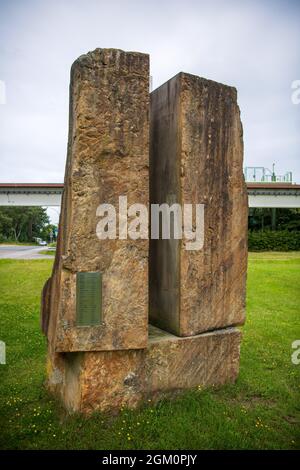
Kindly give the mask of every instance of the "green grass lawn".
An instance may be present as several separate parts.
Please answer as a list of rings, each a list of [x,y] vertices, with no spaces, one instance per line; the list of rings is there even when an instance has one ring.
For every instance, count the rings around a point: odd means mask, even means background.
[[[55,250],[41,250],[43,251],[39,251],[39,254],[51,256],[55,256]]]
[[[88,418],[77,415],[67,416],[44,388],[46,342],[39,330],[39,314],[40,292],[44,282],[50,273],[53,260],[38,260],[30,261],[0,260],[0,340],[5,341],[7,346],[7,365],[0,365],[0,448],[19,449],[234,449],[287,449],[300,447],[300,366],[291,363],[291,343],[296,339],[300,339],[300,253],[252,253],[249,260],[247,318],[241,352],[241,369],[237,384],[212,389],[189,391],[172,400],[165,400],[155,405],[150,402],[141,409],[134,411],[124,410],[116,417],[96,413]]]

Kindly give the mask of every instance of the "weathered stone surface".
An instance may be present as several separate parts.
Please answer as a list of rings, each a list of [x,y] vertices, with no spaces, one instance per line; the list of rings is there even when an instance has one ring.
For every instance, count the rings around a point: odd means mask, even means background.
[[[99,240],[96,235],[96,226],[100,219],[96,217],[96,210],[100,203],[112,204],[118,210],[119,195],[127,196],[129,205],[137,202],[148,205],[149,163],[149,55],[112,49],[97,49],[80,57],[74,62],[71,72],[69,141],[57,252],[51,280],[45,285],[43,296],[42,319],[43,330],[47,334],[51,351],[61,352],[96,350],[132,349],[145,347],[147,343],[148,305],[148,240]],[[96,326],[76,327],[76,273],[81,271],[99,271],[103,273],[102,299],[103,311],[103,323]]]
[[[96,208],[103,202],[118,208],[119,196],[127,196],[129,205],[136,203],[148,204],[149,101],[148,84],[149,63],[147,55],[110,49],[97,49],[75,61],[71,70],[69,140],[58,244],[53,272],[42,292],[42,328],[48,338],[48,388],[60,396],[67,409],[87,413],[97,409],[104,410],[118,409],[122,406],[135,407],[147,398],[158,398],[166,393],[196,386],[218,385],[236,380],[239,366],[240,331],[229,326],[244,322],[244,306],[246,263],[247,198],[242,173],[242,131],[235,89],[186,74],[180,74],[151,94],[151,203],[205,203],[205,235],[204,250],[186,252],[184,240],[151,241],[150,280],[150,320],[162,329],[151,327],[148,335],[148,244],[146,240],[117,239],[99,241],[96,235]],[[76,326],[76,273],[101,271],[103,279],[102,291],[103,323],[92,326]]]
[[[71,411],[79,411],[87,413],[97,409],[104,410],[118,409],[122,406],[135,407],[148,398],[158,398],[168,392],[199,386],[221,385],[227,382],[233,382],[237,378],[239,367],[239,352],[241,335],[240,331],[234,328],[229,328],[191,337],[177,337],[156,328],[152,327],[150,332],[148,347],[142,350],[110,351],[79,353],[69,353],[60,357],[60,364],[49,363],[48,377],[50,389],[59,394],[65,406]]]
[[[184,240],[150,240],[150,321],[159,327],[181,336],[195,335],[206,331],[244,323],[244,313],[247,258],[247,195],[242,170],[243,152],[242,127],[235,89],[215,82],[185,73],[181,73],[151,93],[150,108],[150,203],[205,204],[204,249],[197,251],[186,251]]]

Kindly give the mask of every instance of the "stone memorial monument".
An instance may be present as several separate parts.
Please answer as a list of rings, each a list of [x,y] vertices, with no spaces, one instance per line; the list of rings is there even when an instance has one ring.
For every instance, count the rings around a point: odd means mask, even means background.
[[[41,324],[48,340],[47,387],[60,398],[68,410],[88,413],[96,409],[111,410],[124,406],[135,407],[148,398],[158,398],[168,392],[198,386],[220,385],[235,380],[238,374],[241,333],[236,327],[244,322],[247,251],[247,194],[242,172],[243,149],[240,116],[235,89],[181,72],[149,95],[149,58],[147,54],[110,49],[97,49],[78,58],[71,68],[69,133],[68,150],[56,256],[52,275],[43,288]],[[170,237],[153,234],[154,209],[165,204],[169,205],[171,212]],[[189,207],[197,207],[188,230],[180,237],[174,235],[177,228],[179,233]],[[174,219],[182,209],[182,219]]]

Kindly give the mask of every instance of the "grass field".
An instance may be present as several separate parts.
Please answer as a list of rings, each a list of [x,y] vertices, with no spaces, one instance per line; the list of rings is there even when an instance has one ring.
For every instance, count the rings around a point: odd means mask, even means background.
[[[135,411],[124,410],[116,417],[96,413],[87,419],[78,415],[67,416],[59,405],[48,394],[43,385],[45,378],[45,340],[39,330],[39,312],[40,292],[44,282],[50,273],[53,260],[16,261],[0,260],[0,340],[5,341],[7,349],[7,365],[0,365],[0,448],[13,449],[230,449],[294,449],[300,447],[300,365],[295,365],[291,362],[292,342],[300,337],[300,253],[252,253],[249,260],[248,280],[247,319],[241,351],[241,369],[237,383],[220,388],[190,391],[173,400],[163,401],[155,405],[148,403],[142,409]]]
[[[55,250],[43,250],[39,252],[39,254],[51,256],[55,256]]]

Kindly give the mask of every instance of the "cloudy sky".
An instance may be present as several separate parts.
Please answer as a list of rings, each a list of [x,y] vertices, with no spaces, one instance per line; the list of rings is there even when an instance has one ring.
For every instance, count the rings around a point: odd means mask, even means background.
[[[112,47],[149,53],[151,57],[151,72],[154,89],[180,71],[188,72],[237,87],[244,130],[245,152],[245,166],[264,166],[270,168],[274,162],[279,175],[291,170],[296,181],[300,182],[300,104],[292,104],[292,82],[300,79],[300,1],[263,0],[259,1],[171,0],[0,0],[0,81],[5,82],[6,104],[0,104],[0,182],[63,182],[67,138],[69,72],[72,62],[81,54],[99,47]]]

